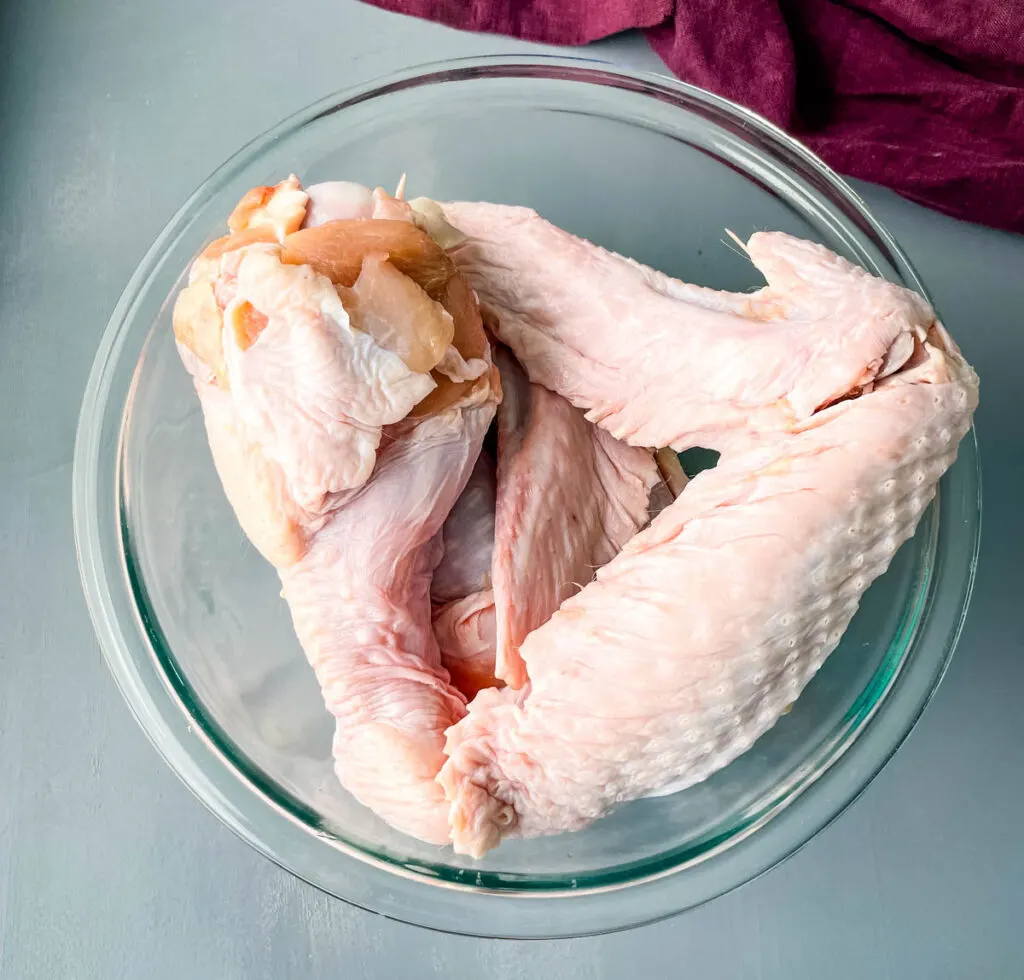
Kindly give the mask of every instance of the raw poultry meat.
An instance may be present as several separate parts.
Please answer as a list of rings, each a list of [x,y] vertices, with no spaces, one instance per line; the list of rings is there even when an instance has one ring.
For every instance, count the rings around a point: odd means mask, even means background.
[[[492,418],[499,391],[475,302],[441,249],[418,229],[399,221],[340,221],[300,231],[307,198],[293,179],[248,193],[232,216],[230,238],[216,242],[198,258],[174,311],[175,338],[199,394],[214,460],[229,499],[250,539],[279,572],[297,633],[320,682],[327,707],[336,718],[335,769],[344,787],[395,827],[438,844],[448,840],[447,806],[437,781],[445,730],[465,713],[465,699],[442,668],[430,616],[430,581],[441,553],[440,528],[467,481]],[[444,363],[459,370],[455,380],[436,369]]]
[[[697,782],[730,762],[774,723],[838,643],[863,594],[915,527],[969,427],[978,380],[923,298],[872,277],[820,247],[771,232],[754,235],[745,247],[769,285],[746,296],[689,286],[559,231],[528,210],[481,204],[438,205],[339,183],[304,189],[293,179],[247,193],[229,220],[229,233],[197,257],[174,311],[175,336],[200,398],[214,461],[243,529],[280,575],[295,627],[335,719],[334,766],[342,783],[390,824],[412,835],[479,857],[502,839],[579,829],[624,801]],[[722,450],[719,467],[701,474],[641,532],[656,471],[651,446]],[[531,381],[503,354],[500,384],[473,289]],[[496,488],[480,449],[504,387]],[[460,646],[467,672],[443,666],[438,637]],[[673,496],[684,480],[672,471]]]
[[[531,631],[545,623],[563,602],[592,580],[596,570],[613,558],[647,521],[649,495],[660,476],[651,451],[629,446],[594,425],[562,397],[528,381],[512,354],[499,346],[495,358],[502,377],[503,401],[498,411],[499,443],[497,500],[492,575],[496,612],[496,675],[514,689],[527,683],[527,672],[518,649]]]
[[[482,688],[499,687],[503,684],[495,675],[496,625],[493,588],[487,587],[468,593],[464,596],[433,607],[433,623],[435,635],[440,648],[442,664],[449,673],[452,682],[470,701]]]
[[[582,827],[618,803],[653,792],[670,782],[680,787],[703,779],[744,751],[775,722],[838,643],[869,583],[886,569],[898,546],[910,536],[970,423],[977,381],[940,329],[934,326],[921,352],[922,366],[882,382],[873,392],[824,410],[791,434],[730,457],[692,481],[684,493],[547,623],[528,637],[520,649],[532,680],[529,692],[484,691],[472,702],[469,715],[449,732],[443,781],[452,804],[453,841],[458,850],[479,856],[504,836],[550,833]]]
[[[469,238],[454,253],[531,376],[561,391],[615,433],[642,441],[717,444],[728,449],[716,469],[698,475],[679,498],[520,646],[531,684],[525,691],[481,691],[466,717],[449,731],[442,780],[450,802],[455,850],[478,856],[508,836],[532,836],[581,828],[623,801],[700,781],[735,758],[771,727],[838,643],[864,592],[914,529],[971,423],[978,380],[922,298],[863,273],[824,249],[777,234],[755,236],[746,247],[771,284],[752,296],[729,296],[682,285],[554,230],[530,212],[487,205],[453,205],[445,213]]]
[[[431,595],[434,604],[433,621],[442,661],[456,687],[469,699],[485,687],[496,686],[500,683],[494,674],[495,660],[495,610],[491,576],[496,490],[495,462],[485,448],[480,455],[465,488],[442,528],[443,557],[433,576]]]
[[[479,689],[499,683],[494,676],[495,637],[493,592],[490,588],[490,570],[494,528],[495,483],[494,462],[485,454],[480,454],[462,494],[449,515],[442,530],[442,559],[432,579],[433,622],[442,662],[454,686],[467,697],[472,697]],[[375,218],[415,223],[417,215],[407,202],[392,197],[379,188],[375,191],[353,182],[333,181],[308,187],[309,205],[302,227],[317,227],[331,221]],[[454,361],[445,367],[457,379],[465,374]],[[429,229],[443,239],[444,230],[434,218]]]
[[[440,605],[490,587],[496,504],[496,465],[491,453],[486,448],[481,451],[466,486],[451,512],[442,530],[444,556],[434,573],[432,587],[432,599]]]
[[[483,455],[462,497],[446,523],[444,534],[446,555],[434,576],[433,596],[445,604],[435,611],[435,626],[445,665],[457,686],[469,697],[501,681],[519,689],[528,679],[517,648],[529,632],[544,623],[566,598],[578,591],[647,522],[650,492],[660,477],[651,451],[626,445],[592,424],[562,397],[529,381],[509,350],[499,347],[494,356],[501,375],[503,399],[498,411],[498,460],[496,480],[490,459]]]
[[[752,262],[764,275],[769,285],[753,294],[729,294],[683,283],[568,234],[525,208],[478,203],[445,204],[446,217],[467,237],[450,254],[497,320],[500,339],[511,347],[533,380],[563,395],[614,435],[635,445],[685,449],[698,446],[723,452],[738,449],[808,418],[816,411],[898,369],[914,350],[914,327],[931,316],[924,299],[907,290],[897,290],[813,244],[779,233],[756,233],[745,246]]]
[[[443,761],[444,732],[465,713],[465,700],[443,669],[431,622],[430,580],[442,550],[438,533],[464,482],[493,415],[493,401],[424,418],[380,453],[372,479],[315,535],[304,558],[280,572],[283,588],[301,644],[317,674],[326,704],[337,720],[334,742],[335,769],[342,785],[394,827],[433,843],[448,841],[447,805],[435,778]]]

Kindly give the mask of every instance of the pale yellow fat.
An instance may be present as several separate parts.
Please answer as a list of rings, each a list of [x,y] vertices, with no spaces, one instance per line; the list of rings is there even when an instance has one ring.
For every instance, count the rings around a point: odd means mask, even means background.
[[[350,288],[338,286],[338,293],[350,316],[353,326],[370,334],[379,346],[398,355],[412,371],[427,373],[438,364],[454,337],[454,322],[450,314],[437,302],[431,299],[418,284],[395,268],[383,255],[367,255],[355,284]]]
[[[172,323],[176,340],[190,351],[211,370],[220,385],[227,385],[227,376],[222,341],[222,314],[215,297],[212,282],[203,278],[191,284],[179,294],[172,315]]]

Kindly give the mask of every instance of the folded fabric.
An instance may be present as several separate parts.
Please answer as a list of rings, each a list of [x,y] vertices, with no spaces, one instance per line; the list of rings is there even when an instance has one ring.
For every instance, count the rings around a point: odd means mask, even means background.
[[[631,28],[646,28],[653,48],[677,76],[750,107],[800,138],[839,172],[889,186],[912,200],[954,216],[1010,230],[1024,231],[1024,4],[1016,0],[665,0],[365,0],[376,6],[437,21],[461,29],[498,33],[546,43],[580,45]]]

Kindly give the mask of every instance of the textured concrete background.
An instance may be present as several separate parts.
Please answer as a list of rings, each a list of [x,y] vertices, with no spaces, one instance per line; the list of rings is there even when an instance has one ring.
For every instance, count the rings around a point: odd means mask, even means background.
[[[543,977],[550,980],[658,976],[931,980],[1024,977],[1024,859],[1020,815],[1024,799],[1024,679],[1021,371],[1024,366],[1024,240],[946,220],[870,187],[863,194],[911,255],[984,384],[978,426],[984,462],[986,538],[971,617],[949,675],[916,733],[853,809],[781,868],[705,908],[655,926],[602,938],[536,944],[459,939],[393,923],[329,899],[270,864],[231,835],[197,803],[159,759],[131,718],[102,663],[78,586],[69,509],[74,425],[90,362],[107,316],[143,252],[188,193],[231,152],[277,120],[332,90],[421,60],[531,48],[500,39],[461,35],[338,0],[271,2],[9,0],[0,5],[0,639],[0,978],[238,978]],[[639,37],[599,45],[602,54],[641,67],[658,66]]]

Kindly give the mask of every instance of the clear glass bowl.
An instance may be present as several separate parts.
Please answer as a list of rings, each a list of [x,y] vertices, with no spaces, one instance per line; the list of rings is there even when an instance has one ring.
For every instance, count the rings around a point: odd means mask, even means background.
[[[171,341],[170,304],[191,257],[220,231],[232,206],[245,190],[295,172],[307,183],[336,177],[392,186],[406,170],[413,195],[528,204],[567,229],[682,278],[726,290],[758,286],[756,271],[727,245],[724,230],[780,229],[822,242],[873,272],[924,291],[907,259],[853,191],[804,148],[749,111],[679,82],[570,58],[486,58],[423,67],[316,103],[242,150],[198,189],[157,240],[132,278],[107,327],[85,394],[74,471],[75,528],[84,588],[108,664],[136,716],[165,759],[199,798],[236,832],[277,863],[333,895],[380,913],[441,930],[492,936],[547,937],[601,932],[649,921],[697,905],[757,875],[792,853],[855,798],[906,736],[934,690],[953,650],[970,594],[980,527],[978,458],[972,432],[914,537],[869,592],[845,638],[789,713],[746,754],[702,784],[675,795],[632,803],[581,833],[503,845],[478,863],[394,833],[340,789],[330,766],[331,723],[294,635],[275,575],[245,540],[221,491],[208,450],[196,397]]]

